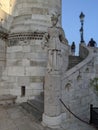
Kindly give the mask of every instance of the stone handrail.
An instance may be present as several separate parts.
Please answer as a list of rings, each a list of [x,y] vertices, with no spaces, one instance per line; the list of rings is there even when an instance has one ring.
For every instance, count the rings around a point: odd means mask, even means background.
[[[86,52],[87,56],[85,54],[85,59],[81,62],[69,70],[65,73],[64,74],[62,80],[63,80],[73,74],[77,71],[78,71],[88,63],[92,60],[93,60],[93,58],[95,54],[94,53],[94,49],[91,49],[85,46],[86,45],[81,45],[84,49],[85,47],[85,51],[89,53],[87,54]]]
[[[86,44],[80,44],[79,49],[79,56],[83,59],[84,59],[89,55],[89,51],[85,45]]]

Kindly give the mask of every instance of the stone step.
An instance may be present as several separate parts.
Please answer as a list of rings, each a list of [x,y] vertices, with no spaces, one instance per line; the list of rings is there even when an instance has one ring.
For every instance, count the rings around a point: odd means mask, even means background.
[[[27,102],[23,102],[25,103],[21,103],[22,108],[26,110],[26,111],[32,115],[33,115],[33,118],[37,121],[42,121],[42,113],[33,107]]]
[[[77,56],[69,56],[69,62],[68,69],[70,69],[81,62],[83,59],[81,57]]]
[[[39,100],[33,99],[35,100],[29,100],[27,101],[29,105],[30,105],[36,109],[38,111],[42,113],[44,112],[44,103]]]
[[[21,104],[22,107],[27,111],[34,116],[37,121],[41,121],[42,119],[42,115],[44,111],[44,93],[42,92],[41,94],[35,97],[36,98],[32,100],[28,100],[27,102]]]

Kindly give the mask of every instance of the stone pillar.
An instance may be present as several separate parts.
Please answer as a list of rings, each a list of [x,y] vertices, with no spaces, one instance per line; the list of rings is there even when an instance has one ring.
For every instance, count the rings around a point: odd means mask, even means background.
[[[47,68],[45,78],[44,96],[44,109],[43,120],[43,124],[51,128],[59,128],[61,124],[61,118],[62,120],[61,113],[61,105],[59,99],[60,98],[61,98],[61,80],[63,67],[65,67],[64,64],[64,54],[66,53],[65,49],[68,45],[68,42],[66,38],[65,37],[63,29],[57,26],[58,20],[59,15],[54,13],[51,17],[51,21],[52,25],[50,28],[49,27],[47,33],[44,35],[42,44],[43,50],[46,46],[48,55],[47,65]]]
[[[43,125],[45,125],[51,128],[58,128],[60,126],[61,122],[61,107],[59,99],[61,96],[61,76],[62,75],[53,73],[49,74],[47,73],[45,78],[45,82],[44,95],[45,99],[44,100],[44,107],[43,122],[42,121]]]

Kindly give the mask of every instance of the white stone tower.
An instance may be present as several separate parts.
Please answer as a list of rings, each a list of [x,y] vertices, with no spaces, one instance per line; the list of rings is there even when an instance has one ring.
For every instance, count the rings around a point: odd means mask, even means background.
[[[9,35],[9,41],[7,45],[6,62],[6,68],[4,72],[2,77],[2,81],[4,81],[4,85],[3,89],[2,94],[9,94],[16,95],[17,97],[17,102],[22,102],[35,97],[35,96],[40,94],[43,90],[43,84],[46,68],[47,56],[46,51],[45,51],[41,48],[41,44],[43,36],[44,33],[47,32],[47,28],[51,26],[51,22],[50,18],[53,12],[58,12],[56,13],[61,14],[61,0],[12,0],[12,8],[10,13],[12,14],[13,18],[12,23],[9,30],[10,34]],[[59,19],[59,26],[61,23],[61,19]]]
[[[53,0],[55,1],[51,0],[28,0],[30,1],[26,0],[16,0],[15,6],[12,8],[14,8],[12,13],[15,17],[13,21],[12,28],[11,27],[11,32],[24,32],[22,31],[29,32],[39,31],[43,32],[46,31],[47,27],[49,27],[51,23],[50,22],[50,17],[52,12],[55,11],[61,14],[61,0]]]

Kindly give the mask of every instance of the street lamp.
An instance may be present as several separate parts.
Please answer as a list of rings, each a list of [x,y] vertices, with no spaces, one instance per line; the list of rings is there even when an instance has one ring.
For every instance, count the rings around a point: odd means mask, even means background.
[[[80,33],[81,39],[81,43],[84,43],[83,30],[84,32],[83,28],[84,20],[85,14],[84,16],[83,12],[81,12],[80,16],[79,16],[81,24]]]

